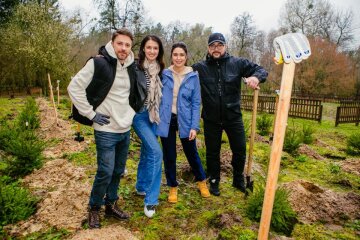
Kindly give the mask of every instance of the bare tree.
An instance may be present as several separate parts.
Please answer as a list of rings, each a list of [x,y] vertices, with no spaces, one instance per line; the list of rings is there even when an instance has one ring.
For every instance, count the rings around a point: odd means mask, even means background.
[[[128,0],[123,2],[121,5],[118,0],[94,0],[94,3],[97,4],[100,10],[100,19],[99,24],[101,29],[109,31],[109,30],[113,30],[117,29],[121,27],[125,27],[129,28],[133,30],[135,34],[140,31],[141,26],[144,14],[144,8],[141,0]]]
[[[256,27],[253,20],[251,15],[247,12],[245,12],[240,15],[236,17],[235,18],[231,25],[231,31],[232,39],[231,44],[232,48],[236,49],[237,54],[241,56],[246,56],[250,55],[248,51],[250,51],[249,50],[253,44],[257,33]]]
[[[301,32],[306,35],[311,36],[318,36],[324,39],[326,39],[336,44],[337,46],[345,48],[353,39],[353,31],[352,27],[353,19],[353,14],[351,10],[345,12],[341,11],[336,11],[328,1],[324,0],[306,0],[302,1],[292,0],[288,0],[285,4],[280,15],[281,16],[280,23],[281,27],[288,32]]]

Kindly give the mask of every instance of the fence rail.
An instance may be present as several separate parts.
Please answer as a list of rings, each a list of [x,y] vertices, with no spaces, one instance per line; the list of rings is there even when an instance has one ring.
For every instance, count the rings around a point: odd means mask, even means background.
[[[323,108],[321,100],[316,100],[300,98],[291,98],[289,113],[289,116],[299,118],[314,120],[321,122]],[[259,112],[264,112],[272,114],[275,112],[276,96],[259,96],[258,103],[257,107]],[[248,111],[252,111],[253,107],[253,95],[241,95],[241,109]]]
[[[341,123],[355,123],[357,127],[358,126],[360,121],[360,101],[355,101],[357,102],[351,101],[341,101],[339,106],[337,108],[336,118],[335,125],[336,126]]]

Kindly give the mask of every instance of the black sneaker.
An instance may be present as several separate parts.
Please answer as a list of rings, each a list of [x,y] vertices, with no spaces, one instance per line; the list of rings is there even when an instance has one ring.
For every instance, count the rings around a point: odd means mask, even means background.
[[[216,196],[220,196],[219,185],[219,183],[218,182],[214,182],[214,183],[210,181],[210,188],[209,190],[212,195]]]

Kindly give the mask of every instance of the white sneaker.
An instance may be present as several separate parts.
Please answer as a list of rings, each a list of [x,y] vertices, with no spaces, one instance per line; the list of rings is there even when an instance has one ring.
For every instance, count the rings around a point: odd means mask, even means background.
[[[145,215],[149,218],[152,218],[155,213],[155,209],[156,205],[145,205],[144,210]]]
[[[146,192],[144,191],[136,191],[136,195],[141,196],[146,196]]]

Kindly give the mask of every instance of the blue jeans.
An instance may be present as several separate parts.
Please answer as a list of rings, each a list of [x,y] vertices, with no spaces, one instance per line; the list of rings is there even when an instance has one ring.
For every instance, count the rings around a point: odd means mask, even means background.
[[[142,141],[141,146],[140,159],[137,172],[137,180],[136,187],[137,191],[144,192],[146,193],[144,201],[144,205],[158,205],[158,199],[160,192],[161,181],[162,173],[162,151],[155,132],[155,124],[150,122],[149,118],[149,114],[146,109],[142,109],[141,111],[134,116],[133,123],[133,127],[136,133],[141,140]]]
[[[167,185],[170,187],[177,187],[178,183],[176,179],[176,160],[177,156],[176,147],[176,139],[178,127],[177,126],[177,118],[175,114],[172,114],[169,130],[168,137],[161,137],[161,140],[163,149],[165,173],[167,181]],[[197,150],[196,143],[196,139],[191,141],[187,138],[180,138],[183,148],[186,157],[190,165],[196,181],[202,181],[206,179],[206,175],[204,170]]]
[[[126,163],[130,140],[130,131],[123,133],[114,133],[98,131],[94,131],[97,154],[97,164],[98,166],[90,197],[89,203],[90,207],[100,208],[104,204],[114,203],[118,198],[117,193],[120,181],[120,175],[124,172]]]

